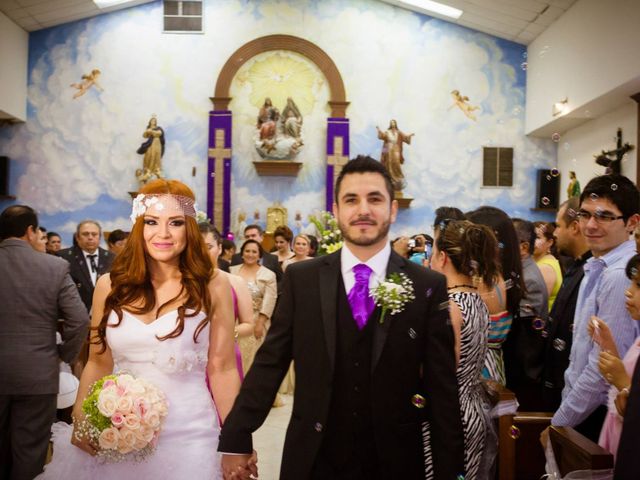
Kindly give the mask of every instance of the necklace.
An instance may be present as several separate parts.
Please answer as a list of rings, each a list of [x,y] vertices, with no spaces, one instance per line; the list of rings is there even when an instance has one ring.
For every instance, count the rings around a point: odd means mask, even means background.
[[[458,288],[467,288],[477,290],[477,287],[472,285],[464,284],[457,284],[459,285],[454,285],[450,287],[447,287],[447,290],[452,290]]]

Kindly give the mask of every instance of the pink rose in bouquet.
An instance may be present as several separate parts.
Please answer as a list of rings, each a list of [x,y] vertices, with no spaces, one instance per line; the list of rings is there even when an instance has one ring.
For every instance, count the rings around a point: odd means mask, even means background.
[[[168,412],[167,401],[162,391],[149,382],[126,373],[107,375],[93,384],[82,407],[86,417],[76,430],[79,437],[88,436],[99,445],[99,455],[110,461],[137,459],[142,460],[154,450],[164,419]]]

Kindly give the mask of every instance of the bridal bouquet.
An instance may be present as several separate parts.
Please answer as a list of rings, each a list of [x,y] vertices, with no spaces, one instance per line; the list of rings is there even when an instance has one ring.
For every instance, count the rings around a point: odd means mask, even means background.
[[[85,418],[76,428],[77,438],[87,437],[99,446],[99,455],[108,461],[141,460],[154,451],[163,421],[168,412],[168,405],[163,392],[149,382],[126,373],[119,373],[103,377],[93,384],[82,406]]]

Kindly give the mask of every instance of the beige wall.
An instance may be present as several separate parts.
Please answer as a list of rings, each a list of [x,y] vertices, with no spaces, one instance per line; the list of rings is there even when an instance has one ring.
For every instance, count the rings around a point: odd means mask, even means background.
[[[636,147],[635,149],[628,153],[626,159],[622,163],[622,174],[628,177],[635,182],[636,176],[637,143],[637,115],[635,102],[630,101],[630,103],[609,113],[597,119],[592,120],[564,134],[558,144],[558,164],[562,177],[561,200],[565,201],[567,197],[566,188],[568,184],[568,172],[574,170],[583,188],[593,176],[603,174],[605,169],[595,163],[593,155],[599,153],[603,150],[607,151],[615,148],[616,143],[614,139],[618,127],[622,128],[623,143],[628,142]]]
[[[638,52],[640,45],[640,0],[579,0],[562,16],[536,39],[528,48],[527,92],[526,103],[526,133],[531,133],[553,122],[552,104],[568,97],[570,112],[565,116],[588,119],[616,109],[626,103],[629,95],[640,91],[640,56]],[[602,100],[613,92],[619,95]],[[598,109],[590,105],[598,102]],[[554,131],[566,131],[567,129],[558,128]],[[559,127],[568,125],[561,122]]]
[[[28,33],[14,23],[0,12],[0,118],[13,118],[18,120],[25,121],[26,117],[28,42]]]

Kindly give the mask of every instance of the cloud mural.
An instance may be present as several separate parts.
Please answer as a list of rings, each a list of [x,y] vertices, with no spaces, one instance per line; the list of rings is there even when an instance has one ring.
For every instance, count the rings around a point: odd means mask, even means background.
[[[173,35],[161,33],[162,3],[157,2],[33,33],[30,38],[28,123],[0,131],[0,152],[13,160],[12,189],[19,201],[37,208],[44,226],[68,235],[75,223],[90,216],[114,228],[127,228],[129,192],[136,189],[135,172],[143,160],[136,153],[149,117],[155,113],[168,141],[162,165],[167,175],[190,184],[203,205],[206,194],[206,161],[209,101],[222,65],[237,48],[257,37],[277,33],[295,35],[313,42],[331,56],[342,74],[350,104],[347,112],[351,126],[351,154],[364,153],[379,158],[381,145],[374,126],[386,127],[393,117],[403,131],[417,134],[405,149],[404,172],[409,181],[404,194],[415,198],[411,208],[400,213],[393,234],[428,230],[435,208],[446,203],[467,210],[484,203],[498,205],[511,214],[534,218],[535,169],[556,166],[555,144],[524,136],[525,73],[521,69],[525,47],[426,16],[369,0],[290,0],[254,2],[224,0],[206,3],[204,35]],[[305,166],[297,178],[257,177],[252,165],[256,153],[248,133],[257,112],[245,96],[247,87],[233,83],[234,147],[232,213],[242,208],[250,218],[257,207],[266,215],[266,206],[278,200],[289,209],[291,223],[296,211],[305,216],[324,206],[324,149],[328,93],[326,86],[315,91],[318,101],[304,121],[305,148],[301,154]],[[482,146],[514,147],[514,188],[482,188]],[[76,100],[71,84],[97,67],[102,72],[99,81],[104,91],[92,88]],[[454,107],[450,92],[456,88],[480,107],[475,123]]]

